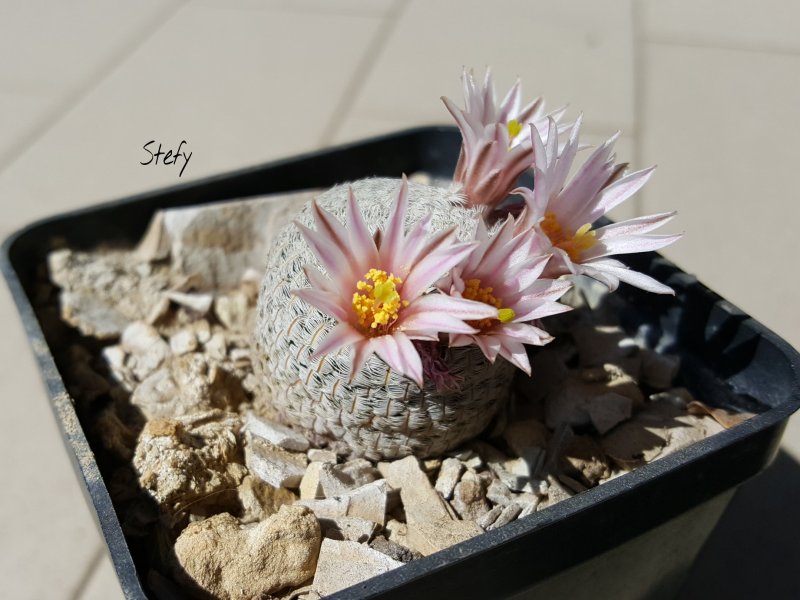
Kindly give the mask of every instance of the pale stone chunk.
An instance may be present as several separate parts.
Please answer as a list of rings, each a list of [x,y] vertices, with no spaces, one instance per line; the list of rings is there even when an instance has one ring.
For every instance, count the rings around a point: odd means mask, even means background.
[[[573,494],[562,485],[555,477],[549,476],[547,480],[548,486],[547,492],[548,494],[547,499],[543,501],[536,507],[538,511],[551,506],[563,500],[570,498]]]
[[[377,530],[378,526],[375,522],[370,521],[357,517],[342,516],[333,518],[321,518],[319,519],[322,530],[323,537],[338,540],[366,543],[371,539]]]
[[[280,227],[290,219],[292,214],[317,194],[311,190],[202,205],[168,209],[155,213],[138,252],[140,257],[153,259],[169,254],[175,270],[194,280],[200,289],[235,288],[250,269],[262,269],[264,256]]]
[[[182,355],[195,350],[198,344],[197,339],[193,331],[189,329],[184,329],[179,331],[170,337],[169,343],[171,350],[174,355]]]
[[[370,543],[370,547],[389,556],[395,560],[405,563],[409,562],[417,558],[422,558],[419,554],[402,545],[388,539],[382,535],[378,535]]]
[[[252,313],[249,306],[249,301],[246,295],[242,291],[238,291],[217,297],[214,303],[214,310],[220,322],[228,329],[235,331],[247,331]]]
[[[534,446],[546,449],[550,434],[546,427],[542,422],[532,419],[525,420],[512,422],[503,433],[503,437],[511,450],[518,456],[522,456],[525,449]]]
[[[301,500],[310,500],[323,499],[325,496],[319,481],[321,468],[323,464],[322,462],[311,461],[308,465],[301,481],[299,488]]]
[[[644,397],[637,383],[629,376],[618,369],[610,369],[606,372],[610,378],[606,381],[586,381],[578,376],[571,376],[566,379],[560,389],[547,397],[545,404],[545,416],[547,425],[552,429],[564,424],[574,427],[583,427],[591,424],[590,406],[594,399],[605,394],[614,393],[630,399],[634,407],[643,404]]]
[[[487,492],[487,499],[497,505],[504,506],[512,502],[513,498],[509,488],[499,479],[494,479],[489,485]]]
[[[642,351],[641,378],[641,382],[657,390],[666,390],[670,388],[678,372],[680,361],[678,356],[661,354],[648,349]]]
[[[146,490],[166,512],[178,519],[187,506],[198,506],[202,501],[217,502],[226,500],[220,492],[237,487],[246,473],[245,467],[235,461],[239,452],[237,434],[239,426],[238,417],[227,416],[219,410],[167,420],[155,419],[148,422],[139,436],[133,460],[142,489]]]
[[[304,474],[307,460],[304,454],[294,454],[252,436],[248,436],[248,443],[245,449],[245,458],[248,469],[263,481],[275,487],[295,488],[299,486]]]
[[[136,378],[141,381],[161,366],[171,354],[170,346],[153,327],[142,322],[134,322],[123,330],[120,345],[123,350],[130,354],[133,362],[131,368]]]
[[[359,517],[382,525],[385,523],[387,500],[388,484],[383,480],[378,480],[360,487],[347,493],[344,497],[349,498],[350,502],[347,512],[347,516]]]
[[[331,518],[346,516],[359,517],[383,525],[385,521],[388,486],[384,480],[378,480],[341,495],[319,500],[299,500],[297,504],[311,508],[318,517]]]
[[[479,478],[473,473],[468,471],[456,485],[454,489],[451,505],[462,519],[470,519],[476,521],[491,509],[485,497],[485,492]]]
[[[206,344],[205,342],[204,348],[209,357],[220,361],[225,359],[227,355],[227,341],[225,337],[221,332],[214,333]]]
[[[350,541],[337,541],[325,538],[322,541],[319,557],[312,587],[315,591],[324,596],[329,595],[370,578],[389,571],[404,564],[392,558],[365,545]]]
[[[567,443],[560,466],[566,473],[576,476],[583,484],[592,487],[608,477],[611,472],[607,457],[595,439],[588,436],[575,436]]]
[[[388,538],[392,542],[406,548],[410,548],[408,540],[408,527],[406,523],[403,523],[395,519],[390,519],[386,524],[384,528]]]
[[[284,506],[276,514],[254,526],[242,529],[238,520],[227,513],[218,514],[202,521],[190,524],[181,534],[175,544],[175,556],[182,569],[184,583],[192,589],[201,588],[215,597],[228,600],[242,600],[266,596],[289,586],[300,586],[314,574],[321,540],[319,523],[307,508]]]
[[[608,326],[594,325],[592,326],[582,326],[574,327],[571,332],[577,347],[581,366],[594,366],[601,365],[605,362],[614,362],[615,359],[627,356],[636,348],[621,343],[627,338],[624,330],[616,326]]]
[[[407,536],[408,547],[425,556],[429,555],[483,533],[481,527],[473,521],[463,521],[453,520],[449,518],[436,521],[420,521],[413,523],[408,523]]]
[[[350,498],[345,496],[339,496],[330,498],[310,500],[300,500],[295,503],[299,506],[304,506],[312,510],[318,518],[327,518],[331,519],[346,516],[350,505]]]
[[[296,452],[304,452],[308,449],[310,444],[304,436],[293,430],[283,425],[264,420],[252,413],[248,413],[245,422],[244,429],[253,435],[283,449]]]
[[[392,488],[399,488],[408,523],[425,523],[451,519],[451,514],[445,505],[444,501],[431,484],[427,476],[420,467],[417,459],[411,455],[403,459],[390,462],[379,463],[378,468]]]
[[[316,448],[310,448],[307,452],[308,460],[315,462],[337,464],[337,456],[335,452]]]
[[[213,301],[213,294],[207,294],[188,293],[176,291],[169,291],[164,294],[170,301],[174,303],[189,309],[194,312],[200,315],[205,315],[210,311]]]
[[[477,520],[477,524],[485,530],[494,523],[503,511],[504,507],[499,505],[494,507],[486,513]]]
[[[340,495],[372,482],[380,478],[380,473],[368,460],[359,458],[338,465],[327,463],[321,468],[320,477],[320,484],[326,497]]]
[[[456,458],[446,458],[442,463],[437,480],[434,488],[441,494],[443,498],[448,499],[452,498],[453,491],[461,475],[464,470],[464,466],[461,461]]]
[[[238,495],[243,511],[243,515],[240,519],[242,523],[260,522],[274,514],[284,505],[292,505],[297,499],[294,493],[284,488],[277,488],[262,482],[256,478],[248,475],[242,481],[237,490]]]
[[[522,507],[515,503],[513,503],[503,508],[501,513],[493,523],[488,528],[490,531],[506,525],[518,517],[522,511]]]
[[[633,403],[629,397],[623,396],[615,392],[610,392],[593,398],[589,404],[588,410],[591,421],[596,430],[602,435],[606,433],[622,422],[629,419],[632,415]]]

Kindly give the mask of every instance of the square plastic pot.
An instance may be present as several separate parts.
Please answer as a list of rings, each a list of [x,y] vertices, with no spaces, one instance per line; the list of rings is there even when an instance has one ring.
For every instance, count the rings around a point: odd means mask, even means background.
[[[669,350],[682,356],[680,382],[709,404],[745,407],[759,414],[746,422],[537,513],[335,594],[332,598],[495,598],[541,596],[562,597],[670,597],[738,485],[763,470],[773,458],[789,416],[800,406],[797,352],[778,336],[659,255],[651,253],[630,257],[627,263],[675,288],[675,298],[655,297],[624,286],[619,293],[627,301],[623,319],[633,324],[650,323],[672,339]],[[0,266],[19,310],[74,467],[83,484],[127,599],[147,598],[146,573],[139,573],[94,456],[104,449],[90,447],[33,304],[36,274],[44,268],[52,239],[60,238],[72,249],[89,249],[100,243],[136,244],[156,210],[308,188],[318,188],[370,176],[398,176],[421,171],[445,177],[452,173],[460,146],[460,136],[454,128],[421,128],[284,160],[52,217],[13,234],[3,245]]]

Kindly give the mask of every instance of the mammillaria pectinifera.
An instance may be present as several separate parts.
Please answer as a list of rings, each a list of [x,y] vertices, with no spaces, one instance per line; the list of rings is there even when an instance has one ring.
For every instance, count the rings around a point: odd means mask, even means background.
[[[579,149],[581,118],[568,125],[556,124],[564,110],[545,115],[541,99],[521,109],[519,82],[498,105],[489,72],[481,85],[465,71],[465,110],[444,99],[462,132],[463,144],[452,187],[446,189],[394,179],[368,179],[334,187],[303,207],[294,222],[282,230],[271,248],[259,299],[256,338],[262,352],[262,373],[274,410],[285,421],[321,443],[336,441],[354,453],[377,459],[414,454],[421,457],[439,454],[482,432],[508,397],[515,368],[533,377],[525,346],[543,345],[551,339],[539,320],[569,308],[557,301],[570,288],[569,274],[595,278],[613,290],[621,281],[658,293],[672,293],[668,287],[628,268],[610,255],[658,249],[680,237],[646,235],[672,217],[672,212],[594,228],[595,221],[637,191],[651,175],[652,168],[626,175],[624,165],[615,165],[614,137],[593,151],[571,179],[568,175]],[[521,174],[533,170],[534,188],[515,187]]]

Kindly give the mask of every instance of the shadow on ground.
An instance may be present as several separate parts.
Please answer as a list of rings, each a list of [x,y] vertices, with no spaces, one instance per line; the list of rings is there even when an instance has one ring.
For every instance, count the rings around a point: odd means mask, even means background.
[[[698,557],[679,596],[682,599],[710,599],[723,598],[727,600],[760,598],[779,599],[800,599],[800,491],[800,464],[785,452],[780,452],[771,466],[758,476],[741,486]]]

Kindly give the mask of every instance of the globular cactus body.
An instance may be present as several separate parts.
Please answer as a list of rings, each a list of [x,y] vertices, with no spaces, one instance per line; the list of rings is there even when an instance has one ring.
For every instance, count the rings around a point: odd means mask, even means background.
[[[473,437],[484,430],[507,397],[514,368],[502,358],[491,364],[476,346],[447,349],[442,357],[455,384],[444,389],[427,378],[422,388],[408,378],[393,371],[374,353],[351,380],[350,350],[346,347],[315,360],[310,357],[315,347],[334,326],[335,320],[291,293],[309,285],[303,269],[305,265],[321,266],[295,224],[289,224],[280,232],[269,253],[258,305],[258,316],[255,337],[262,354],[261,375],[273,409],[282,420],[318,440],[341,441],[355,454],[377,459],[413,454],[422,457],[439,454]],[[433,233],[455,226],[460,239],[469,239],[480,216],[479,210],[464,207],[460,199],[445,189],[409,183],[406,230],[430,212]],[[351,185],[362,214],[371,232],[384,227],[400,186],[400,179],[366,179]],[[346,225],[346,206],[349,190],[347,185],[335,187],[317,198],[317,204]],[[309,227],[314,223],[310,203],[297,215],[297,221]]]

